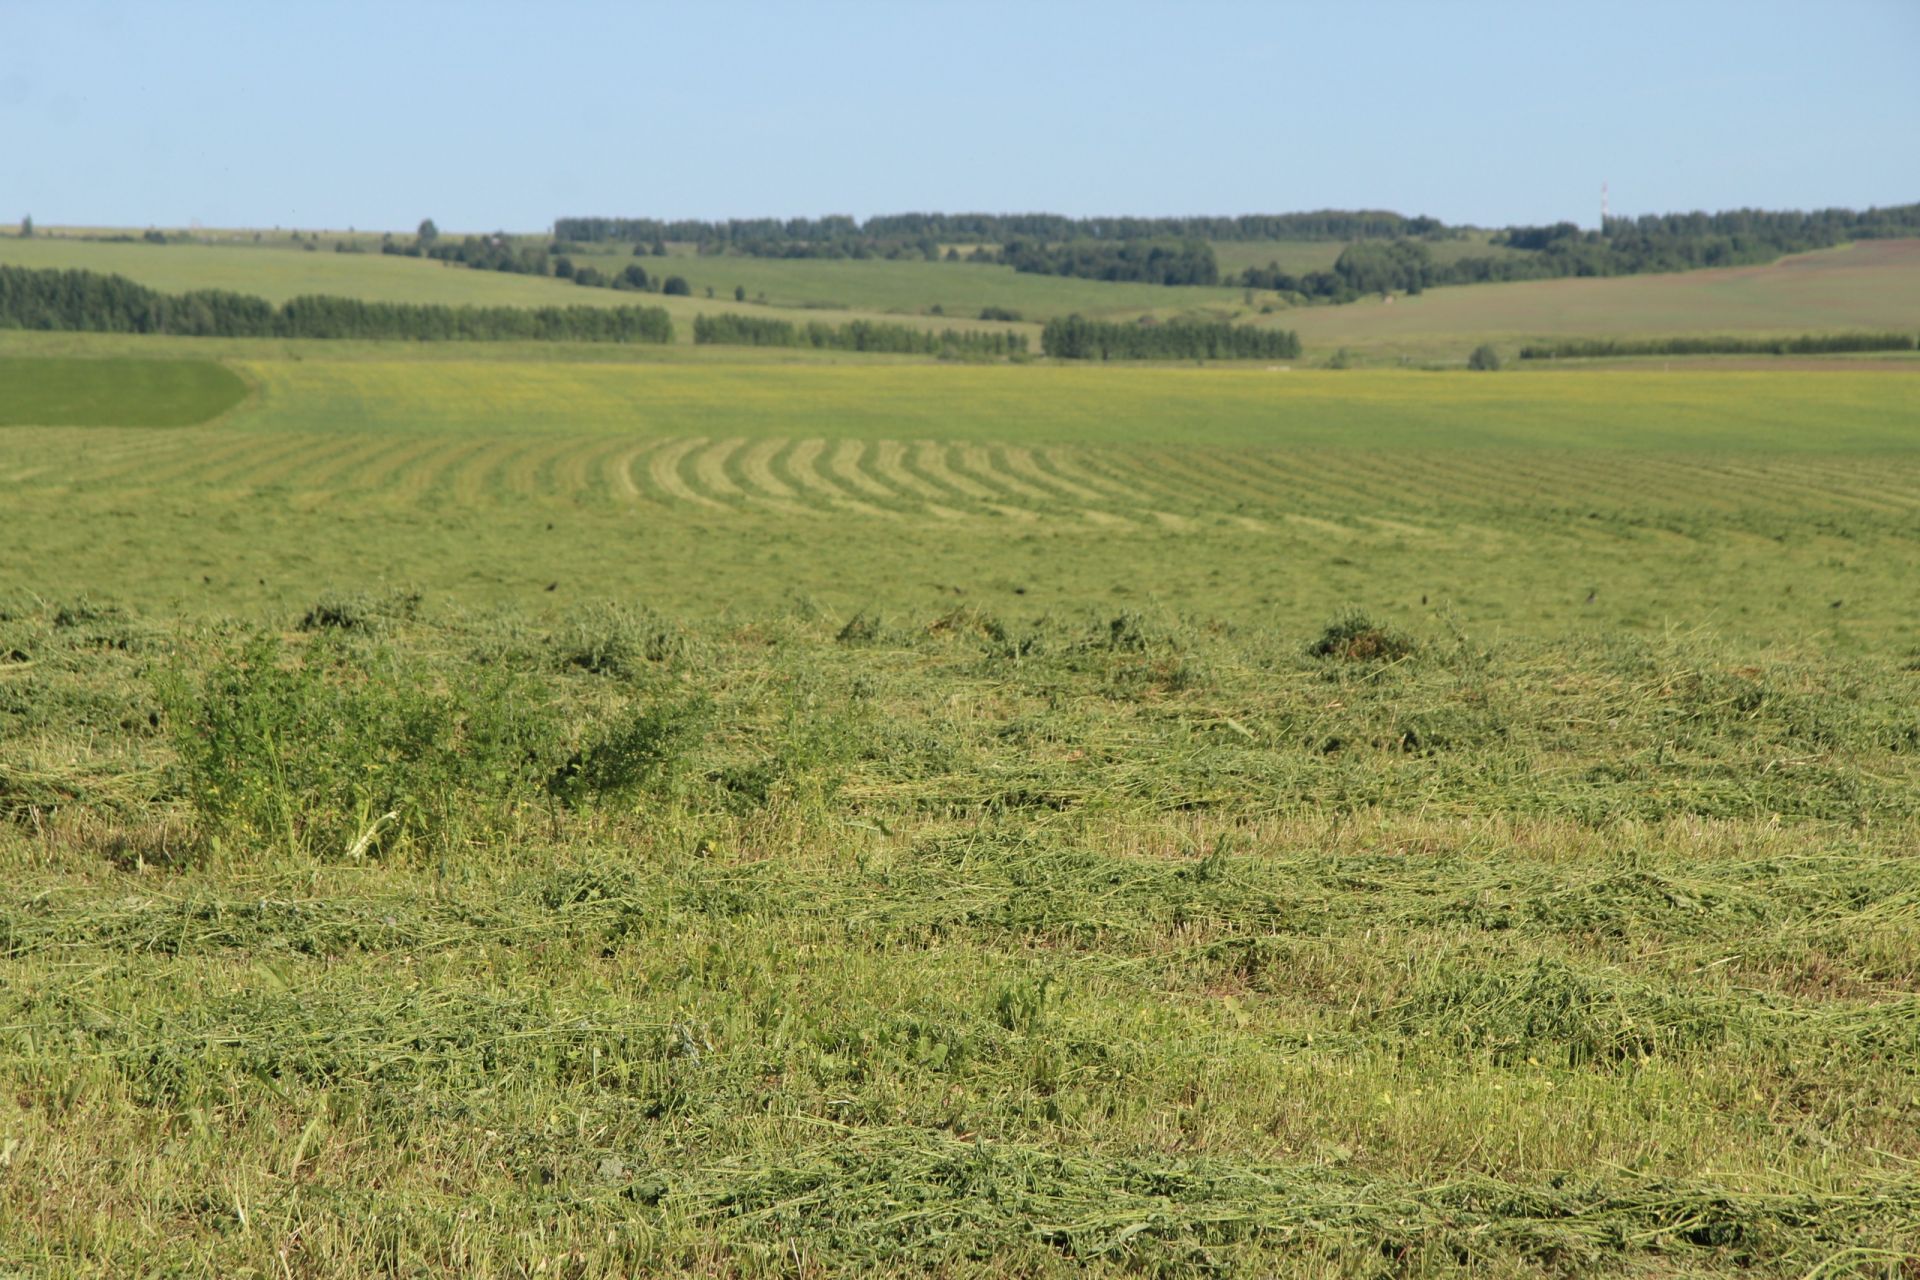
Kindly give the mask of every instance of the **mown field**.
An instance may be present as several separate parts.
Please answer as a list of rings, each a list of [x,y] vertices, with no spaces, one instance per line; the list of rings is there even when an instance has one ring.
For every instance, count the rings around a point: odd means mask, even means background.
[[[1904,376],[1841,372],[1454,374],[754,361],[734,355],[5,335],[0,361],[0,905],[0,1274],[45,1275],[1622,1275],[1912,1276],[1920,1261],[1920,417]]]

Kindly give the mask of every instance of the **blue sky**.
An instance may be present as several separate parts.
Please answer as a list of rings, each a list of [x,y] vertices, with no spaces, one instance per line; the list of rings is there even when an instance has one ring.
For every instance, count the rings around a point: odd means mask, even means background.
[[[1611,182],[1614,212],[1907,203],[1920,194],[1920,0],[1417,3],[938,3],[703,4],[147,2],[0,0],[0,220],[31,213],[43,224],[408,228],[430,215],[445,229],[537,229],[567,213],[708,217],[889,212],[916,209],[1163,214],[1381,207],[1488,225],[1596,218],[1599,182]]]

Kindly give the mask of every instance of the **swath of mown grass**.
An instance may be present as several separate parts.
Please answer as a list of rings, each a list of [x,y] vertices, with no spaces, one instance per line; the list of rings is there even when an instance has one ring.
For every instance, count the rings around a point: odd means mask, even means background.
[[[628,602],[470,616],[401,592],[336,593],[273,618],[189,628],[95,602],[10,604],[0,625],[0,718],[0,766],[59,758],[89,782],[14,803],[0,827],[0,1086],[0,1260],[33,1273],[216,1269],[345,1276],[372,1272],[1137,1274],[1626,1273],[1899,1274],[1920,1223],[1920,1021],[1915,720],[1898,658],[1762,650],[1709,636],[1488,641],[1382,614],[1230,626],[1150,608],[1048,615],[787,612],[721,621],[671,618]],[[206,789],[213,780],[301,814],[313,839],[249,833]],[[367,761],[392,795],[431,794],[388,838],[354,841]],[[314,772],[275,774],[242,736],[209,767],[197,726],[238,717]],[[622,786],[590,787],[592,727],[637,724]],[[404,751],[407,724],[459,742],[504,716],[512,751]]]

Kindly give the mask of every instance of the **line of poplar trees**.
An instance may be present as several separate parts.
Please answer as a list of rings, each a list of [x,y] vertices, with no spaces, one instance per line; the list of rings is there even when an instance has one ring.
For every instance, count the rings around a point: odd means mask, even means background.
[[[277,307],[263,298],[222,291],[199,291],[176,295],[158,292],[124,277],[81,270],[42,270],[0,266],[0,328],[223,337],[338,338],[422,340],[533,340],[643,343],[668,343],[674,339],[671,318],[663,308],[633,307],[510,308],[389,303],[329,296],[301,296]]]
[[[989,356],[1004,356],[1028,352],[1030,343],[1024,333],[948,329],[937,332],[901,325],[858,320],[835,326],[814,320],[803,325],[782,319],[728,313],[696,316],[694,323],[695,344],[801,347],[884,353],[936,355],[947,353]]]
[[[1131,359],[1292,359],[1302,354],[1299,337],[1294,331],[1179,319],[1161,324],[1129,324],[1093,321],[1076,314],[1046,323],[1041,340],[1043,353],[1056,358],[1096,360]]]
[[[1920,350],[1920,342],[1914,334],[1857,332],[1780,338],[1708,336],[1643,339],[1568,339],[1524,345],[1519,353],[1522,360],[1724,354],[1747,355],[1797,355]]]

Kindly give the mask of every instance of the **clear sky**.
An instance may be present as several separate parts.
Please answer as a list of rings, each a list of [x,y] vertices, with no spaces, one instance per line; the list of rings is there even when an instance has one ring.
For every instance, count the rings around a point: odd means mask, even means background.
[[[824,3],[520,3],[0,0],[0,219],[57,224],[408,228],[430,215],[446,230],[537,230],[564,213],[704,217],[960,210],[1167,214],[1377,207],[1482,225],[1595,219],[1602,178],[1616,215],[1689,209],[1851,207],[1920,201],[1920,0],[1413,1],[1237,4],[1190,0]]]

